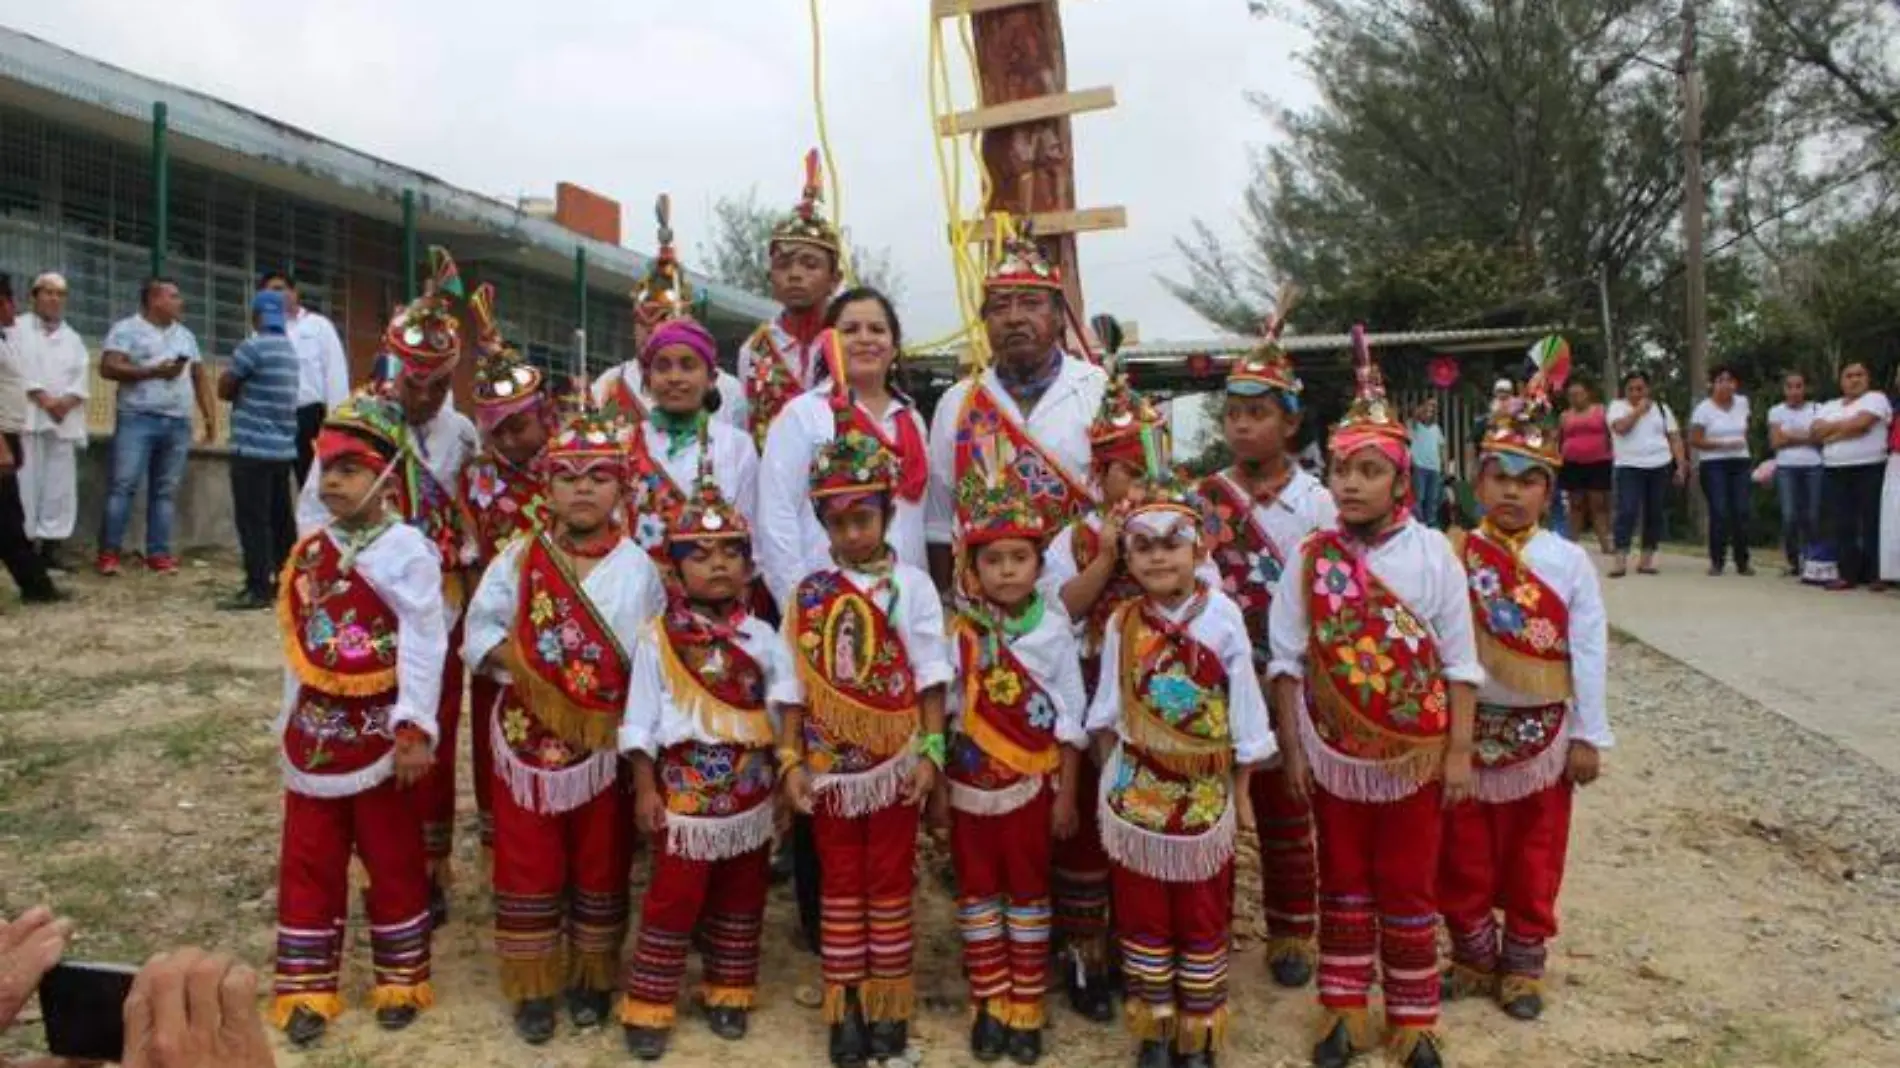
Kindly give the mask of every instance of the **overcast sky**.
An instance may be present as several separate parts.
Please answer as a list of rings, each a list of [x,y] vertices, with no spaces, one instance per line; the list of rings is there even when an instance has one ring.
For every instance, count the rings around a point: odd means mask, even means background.
[[[352,0],[274,7],[247,0],[181,0],[131,8],[120,0],[62,0],[56,5],[14,5],[5,18],[18,29],[143,74],[208,93],[465,187],[498,196],[551,195],[556,181],[573,181],[622,201],[627,245],[651,249],[651,203],[661,190],[673,193],[679,242],[690,266],[716,197],[756,188],[764,202],[789,208],[797,196],[803,151],[817,140],[805,0],[562,0],[555,2]],[[1162,289],[1155,276],[1183,273],[1172,242],[1197,216],[1234,235],[1251,153],[1273,134],[1244,98],[1248,90],[1304,105],[1313,93],[1291,62],[1297,43],[1283,24],[1252,19],[1245,0],[1077,0],[1063,4],[1070,88],[1113,85],[1119,106],[1075,120],[1079,207],[1125,205],[1130,228],[1081,238],[1083,277],[1091,308],[1139,321],[1144,340],[1208,335],[1212,330]],[[956,325],[927,97],[928,0],[822,0],[828,128],[843,182],[844,221],[861,244],[889,247],[903,277],[903,311],[911,337],[935,336]]]

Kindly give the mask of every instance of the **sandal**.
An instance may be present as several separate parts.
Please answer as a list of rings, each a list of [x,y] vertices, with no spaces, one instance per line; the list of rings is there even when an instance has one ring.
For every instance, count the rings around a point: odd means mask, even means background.
[[[1614,568],[1607,573],[1608,578],[1614,579],[1626,577],[1628,573],[1627,566]]]

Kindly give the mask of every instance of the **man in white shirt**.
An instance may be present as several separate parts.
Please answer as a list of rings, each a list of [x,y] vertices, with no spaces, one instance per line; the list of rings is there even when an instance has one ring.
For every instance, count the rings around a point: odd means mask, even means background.
[[[36,277],[30,290],[33,312],[21,317],[13,338],[22,361],[28,405],[20,475],[27,537],[37,540],[42,561],[49,572],[67,570],[58,552],[59,543],[72,536],[77,517],[77,457],[87,441],[86,401],[89,395],[89,356],[82,338],[64,319],[68,282],[58,273],[46,272]]]
[[[26,421],[27,403],[20,358],[12,343],[16,316],[10,276],[0,271],[0,560],[13,578],[25,603],[41,603],[65,600],[65,596],[54,587],[26,535],[17,478],[20,437]]]
[[[330,319],[301,305],[298,286],[295,278],[282,271],[270,271],[263,275],[258,289],[283,292],[288,320],[287,334],[299,357],[300,371],[297,399],[297,449],[296,474],[299,484],[306,478],[313,461],[314,441],[328,410],[337,406],[349,395],[349,360],[337,330]]]

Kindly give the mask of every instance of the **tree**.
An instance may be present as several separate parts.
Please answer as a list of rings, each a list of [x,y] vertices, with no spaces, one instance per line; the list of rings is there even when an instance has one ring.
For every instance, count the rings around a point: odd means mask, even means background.
[[[698,245],[698,256],[706,271],[721,282],[758,294],[770,293],[768,248],[773,230],[783,217],[783,213],[760,205],[755,188],[742,197],[718,197],[713,206],[713,231],[711,243]],[[858,283],[875,287],[896,301],[901,295],[904,282],[887,249],[872,250],[851,242],[851,265]]]

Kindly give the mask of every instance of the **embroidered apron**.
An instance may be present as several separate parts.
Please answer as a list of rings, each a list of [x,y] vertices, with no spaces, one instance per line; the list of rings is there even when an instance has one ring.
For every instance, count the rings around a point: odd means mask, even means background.
[[[840,570],[816,572],[800,583],[792,600],[791,644],[795,667],[807,695],[804,727],[808,766],[821,793],[834,786],[843,792],[841,816],[863,815],[894,802],[900,781],[914,759],[908,751],[921,721],[913,671],[903,639],[877,601],[888,580],[865,592]]]
[[[360,572],[342,570],[342,552],[327,533],[320,531],[303,539],[293,550],[282,578],[278,607],[281,634],[288,667],[299,684],[287,715],[279,723],[286,783],[294,792],[317,797],[346,797],[379,785],[393,770],[394,732],[388,719],[398,692],[396,615]]]
[[[658,755],[658,775],[668,811],[668,849],[678,856],[707,861],[727,859],[765,846],[772,838],[774,812],[769,802],[776,783],[772,725],[767,712],[764,668],[742,647],[733,629],[711,624],[676,601],[652,628],[670,701],[719,743],[692,741],[668,747]]]
[[[960,617],[955,630],[963,695],[959,729],[952,739],[946,764],[954,808],[977,815],[1003,815],[1032,801],[1062,761],[1056,738],[1057,707],[1053,698],[1011,649],[1005,637]]]

